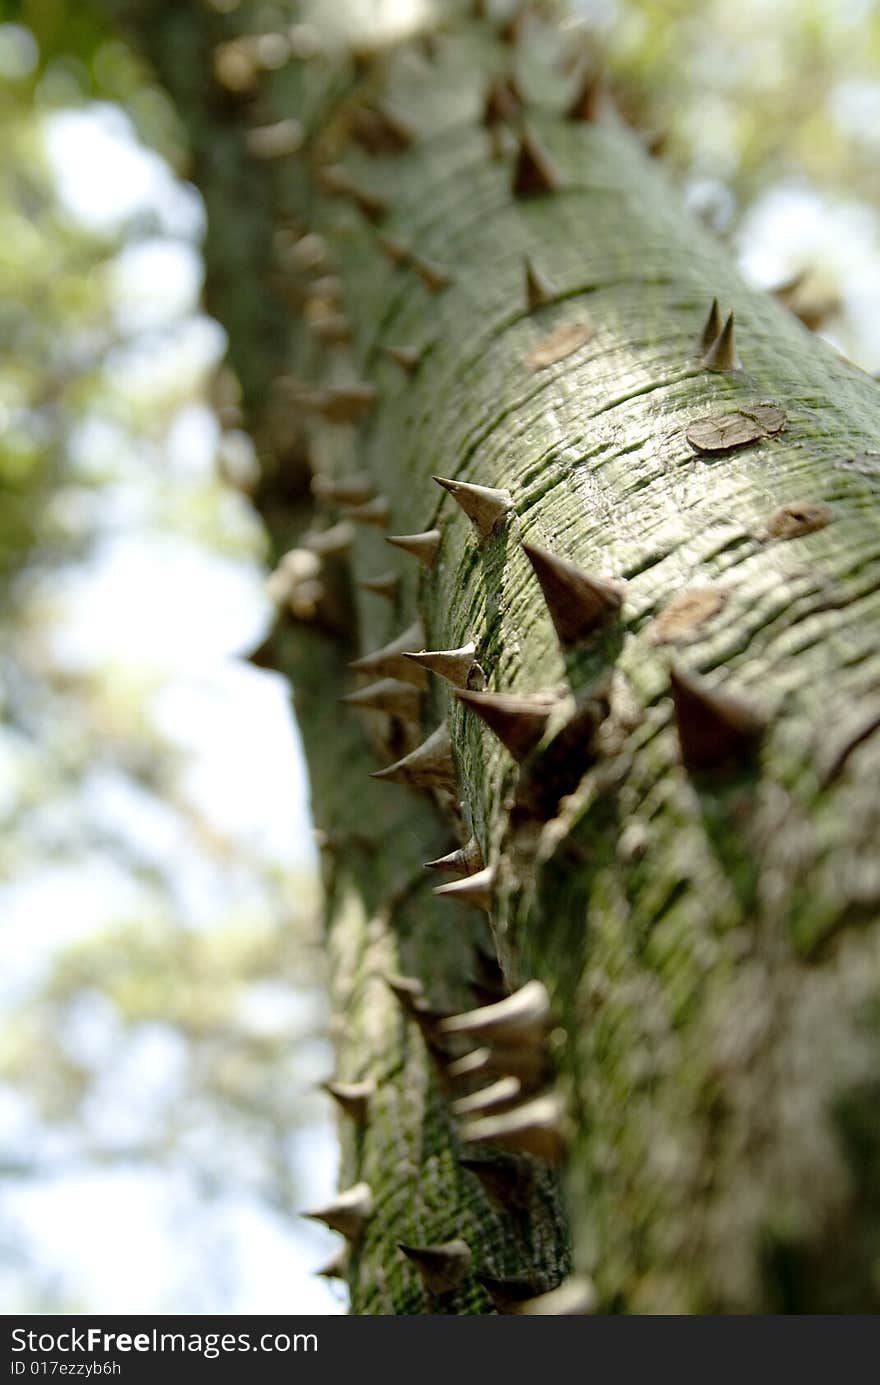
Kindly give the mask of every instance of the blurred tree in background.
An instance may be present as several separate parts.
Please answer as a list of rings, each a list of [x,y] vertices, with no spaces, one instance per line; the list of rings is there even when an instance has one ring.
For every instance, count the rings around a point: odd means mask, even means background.
[[[219,328],[199,313],[201,206],[184,179],[189,155],[178,117],[140,59],[107,26],[103,9],[67,0],[7,0],[0,8],[0,98],[6,155],[0,177],[0,272],[2,303],[0,490],[3,825],[1,904],[15,966],[0,995],[0,1112],[5,1128],[0,1230],[9,1253],[11,1306],[94,1311],[104,1306],[76,1296],[37,1247],[24,1245],[13,1207],[22,1189],[74,1169],[149,1165],[184,1171],[189,1211],[242,1186],[287,1218],[301,1202],[294,1131],[317,1110],[307,1093],[330,1068],[323,1042],[310,847],[282,837],[307,832],[295,785],[278,788],[264,812],[242,817],[229,802],[262,794],[274,760],[264,747],[234,749],[262,696],[244,682],[271,678],[236,663],[268,620],[260,583],[264,539],[247,497],[257,474]],[[866,370],[880,370],[880,221],[877,210],[880,115],[880,5],[869,3],[573,1],[568,25],[600,27],[617,103],[672,159],[694,208],[737,250],[755,282],[781,286],[793,308]],[[135,187],[123,210],[100,214],[100,188],[130,170]],[[227,709],[221,730],[194,760],[186,744],[219,701]],[[129,162],[88,167],[111,149],[94,132],[126,129]],[[228,1288],[206,1276],[198,1307],[221,1309]],[[234,0],[210,0],[218,13],[237,8]],[[271,818],[279,838],[262,837]],[[288,745],[282,765],[296,773]]]
[[[252,1199],[288,1219],[301,1200],[296,1171],[297,1129],[319,1111],[311,1090],[327,1069],[314,934],[312,869],[301,779],[280,682],[236,659],[235,650],[252,645],[267,615],[259,563],[264,541],[244,496],[255,466],[247,437],[232,427],[221,434],[211,401],[224,339],[218,327],[198,313],[200,202],[134,135],[134,119],[169,153],[174,119],[131,55],[77,9],[60,31],[45,33],[52,7],[37,6],[32,27],[0,26],[0,87],[5,153],[0,186],[0,268],[2,303],[0,498],[3,822],[0,904],[5,932],[0,1039],[0,1234],[8,1263],[3,1282],[4,1307],[87,1310],[106,1306],[90,1297],[87,1245],[78,1287],[52,1255],[49,1220],[70,1221],[83,1178],[92,1178],[94,1240],[121,1261],[107,1273],[132,1277],[129,1307],[147,1292],[110,1193],[113,1172],[164,1171],[166,1258],[175,1259],[174,1239],[188,1226],[194,1249],[173,1271],[152,1270],[157,1301],[205,1309],[236,1301],[236,1271],[208,1272],[218,1240],[198,1211],[232,1196]],[[300,836],[270,828],[273,804]],[[267,745],[245,727],[264,721],[276,731]],[[209,621],[207,593],[220,591],[223,608]],[[125,115],[107,102],[124,96]]]

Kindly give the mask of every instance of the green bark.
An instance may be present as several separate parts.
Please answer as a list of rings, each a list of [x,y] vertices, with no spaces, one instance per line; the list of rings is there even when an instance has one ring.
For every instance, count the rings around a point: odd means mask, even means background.
[[[353,66],[332,55],[258,74],[246,100],[220,96],[209,80],[211,46],[258,21],[255,7],[228,15],[150,4],[125,9],[145,25],[152,55],[194,134],[197,176],[211,211],[212,310],[227,324],[266,472],[260,500],[278,554],[338,514],[306,501],[304,459],[324,479],[366,472],[390,504],[390,534],[442,528],[438,559],[430,570],[385,545],[381,528],[360,527],[350,552],[323,561],[311,630],[284,620],[264,653],[292,676],[312,777],[316,821],[326,835],[327,922],[341,1077],[378,1079],[366,1127],[344,1131],[346,1181],[369,1180],[377,1209],[351,1262],[355,1313],[485,1312],[489,1301],[470,1276],[452,1299],[432,1301],[395,1247],[465,1237],[478,1271],[552,1287],[570,1267],[552,1170],[519,1155],[533,1175],[524,1206],[499,1211],[456,1161],[461,1149],[446,1084],[382,978],[390,971],[419,976],[435,1010],[469,1008],[479,948],[491,941],[480,917],[433,895],[421,866],[475,829],[485,860],[499,867],[490,931],[511,987],[537,976],[548,986],[557,1025],[550,1049],[572,1134],[562,1177],[576,1270],[594,1279],[601,1311],[849,1311],[876,1308],[880,1259],[880,987],[878,983],[878,680],[880,400],[877,384],[815,339],[776,303],[744,286],[723,247],[685,216],[681,193],[622,126],[565,119],[572,81],[559,75],[553,26],[515,50],[457,10],[437,45],[406,44]],[[492,692],[564,690],[579,711],[520,768],[481,722],[434,679],[418,729],[383,715],[340,712],[351,653],[383,646],[419,613],[428,650],[474,643]],[[670,663],[742,698],[766,723],[756,755],[700,773],[684,767],[669,689]],[[622,614],[588,645],[564,656],[520,539],[626,585]],[[515,66],[530,129],[561,171],[560,187],[524,198],[512,194],[516,138],[502,154],[480,119],[490,74]],[[296,267],[289,241],[309,230],[325,237],[353,333],[349,346],[326,346],[303,326],[310,274]],[[459,788],[429,797],[367,778],[446,719],[452,731]],[[321,192],[331,162],[386,206],[379,228],[446,273],[449,285],[433,289],[381,249],[376,224],[350,199]],[[304,423],[302,383],[372,382],[378,402],[357,424]],[[694,422],[771,404],[783,429],[724,451],[698,449],[687,438]],[[509,490],[512,515],[484,542],[431,474]],[[352,139],[353,117],[366,101],[385,103],[415,131],[410,148],[376,154]],[[713,296],[735,313],[740,369],[705,370],[696,344]],[[285,160],[251,160],[244,131],[295,115],[307,131],[302,152]],[[563,360],[537,367],[533,354],[565,329],[584,338]],[[393,605],[351,583],[392,567],[401,577]],[[705,588],[701,620],[657,620],[684,592]],[[548,304],[528,310],[524,257],[553,285]],[[387,356],[388,346],[421,350],[412,374]]]

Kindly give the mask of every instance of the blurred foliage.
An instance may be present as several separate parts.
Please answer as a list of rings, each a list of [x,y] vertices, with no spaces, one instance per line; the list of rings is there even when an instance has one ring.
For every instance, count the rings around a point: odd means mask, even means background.
[[[879,189],[877,153],[880,148],[880,4],[872,0],[741,0],[734,5],[725,0],[621,0],[607,5],[588,0],[573,0],[575,10],[600,22],[604,30],[612,71],[625,88],[634,115],[652,130],[665,135],[664,154],[688,170],[725,181],[743,204],[776,180],[798,174],[846,195],[876,197]]]
[[[14,7],[29,26],[0,25],[0,115],[5,133],[0,198],[0,894],[6,964],[0,990],[0,1229],[8,1269],[0,1284],[19,1308],[94,1310],[26,1237],[15,1210],[23,1192],[89,1168],[150,1169],[186,1183],[190,1204],[248,1195],[289,1217],[299,1202],[296,1131],[320,1112],[313,1090],[329,1063],[318,991],[317,904],[304,848],[278,853],[259,840],[259,811],[247,831],[229,822],[229,795],[248,790],[231,776],[225,817],[197,784],[199,764],[180,729],[179,703],[207,708],[270,676],[230,656],[235,640],[206,606],[211,585],[246,609],[228,618],[244,645],[259,613],[263,538],[245,495],[254,475],[253,449],[238,428],[234,383],[224,382],[224,419],[211,414],[223,333],[198,313],[198,200],[148,161],[135,171],[155,184],[151,198],[135,185],[127,212],[82,217],[72,202],[66,151],[90,133],[104,152],[126,143],[136,158],[136,125],[173,158],[175,118],[134,57],[79,7],[41,2]],[[176,563],[182,585],[201,570],[201,589],[176,599],[160,579]],[[68,129],[62,119],[80,109],[92,124]],[[123,99],[131,127],[105,103]],[[142,640],[126,618],[146,621]]]

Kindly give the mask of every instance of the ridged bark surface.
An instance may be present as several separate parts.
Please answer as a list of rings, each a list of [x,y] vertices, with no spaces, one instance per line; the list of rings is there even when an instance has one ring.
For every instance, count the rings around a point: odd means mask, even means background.
[[[500,1210],[456,1161],[462,1151],[445,1083],[383,978],[398,971],[419,977],[434,1010],[470,1008],[481,947],[496,947],[510,987],[536,976],[549,988],[555,1024],[547,1049],[567,1111],[569,1151],[561,1170],[576,1270],[595,1281],[600,1311],[848,1311],[876,1307],[880,1224],[880,930],[880,658],[879,387],[739,278],[725,248],[685,215],[680,191],[619,124],[566,119],[574,80],[559,73],[556,35],[533,24],[518,49],[457,11],[436,44],[409,43],[353,65],[340,55],[290,59],[235,98],[211,84],[212,50],[257,22],[257,6],[222,17],[195,7],[124,4],[189,124],[210,216],[210,307],[226,324],[266,469],[259,499],[279,555],[341,514],[309,503],[304,458],[324,482],[364,472],[389,505],[388,527],[355,524],[352,547],[296,569],[315,585],[292,598],[307,621],[282,620],[265,654],[292,676],[312,775],[316,821],[326,836],[328,937],[342,1079],[377,1078],[366,1127],[344,1131],[346,1181],[368,1180],[377,1207],[351,1263],[355,1313],[484,1312],[490,1300],[469,1275],[451,1298],[431,1299],[396,1245],[468,1240],[477,1272],[553,1287],[568,1270],[567,1229],[556,1205],[555,1173],[523,1155],[524,1203]],[[345,661],[391,640],[420,616],[427,650],[474,644],[489,692],[561,695],[547,737],[521,766],[439,678],[426,690],[419,724],[340,709],[335,699],[354,685]],[[622,585],[623,608],[580,647],[564,653],[521,540]],[[423,865],[473,832],[498,875],[490,929],[478,912],[433,896]],[[422,741],[446,717],[452,733],[458,789],[424,794],[366,777]],[[513,508],[485,540],[432,474],[509,491]],[[697,344],[713,297],[736,316],[736,369],[706,370]],[[352,341],[328,346],[303,320],[321,316],[308,285],[338,274]],[[726,765],[714,753],[719,688],[763,727],[752,754],[736,735]],[[246,132],[293,116],[304,125],[303,149],[282,159],[253,159]],[[406,148],[375,152],[354,137],[365,106],[388,110],[413,132]],[[526,113],[490,130],[480,120],[491,78],[514,70]],[[558,177],[516,196],[517,142],[525,128]],[[377,398],[355,423],[329,423],[314,412],[346,412],[344,397],[309,392],[367,383]],[[383,541],[437,527],[442,540],[430,569]],[[401,578],[393,603],[351,584],[391,568]],[[325,238],[326,258],[305,268],[294,246],[308,232]],[[546,304],[528,305],[525,258],[547,282]],[[674,714],[669,669],[699,681]],[[404,370],[387,348],[416,350],[415,368]],[[711,421],[739,412],[739,440]],[[408,248],[409,263],[396,264],[383,235]],[[700,749],[706,697],[710,754]]]

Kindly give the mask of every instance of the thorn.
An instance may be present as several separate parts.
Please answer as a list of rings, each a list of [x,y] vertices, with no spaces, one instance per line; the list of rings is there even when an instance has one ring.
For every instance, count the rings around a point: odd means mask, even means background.
[[[393,546],[401,549],[414,557],[424,566],[428,568],[432,567],[437,555],[441,540],[441,531],[435,528],[421,533],[413,534],[386,536],[386,541]]]
[[[711,307],[700,337],[700,354],[704,355],[716,340],[722,329],[722,320],[717,297],[712,300]]]
[[[512,151],[517,147],[516,138],[509,126],[499,122],[488,127],[490,158],[497,163],[505,160]]]
[[[351,321],[343,312],[330,312],[308,318],[307,325],[320,340],[330,345],[342,344],[351,340],[353,333]]]
[[[378,711],[409,721],[414,722],[418,717],[421,694],[419,689],[411,683],[391,678],[384,678],[344,696],[340,700],[344,705]]]
[[[412,1246],[398,1242],[398,1247],[416,1267],[426,1289],[436,1297],[453,1291],[466,1276],[470,1268],[472,1257],[470,1249],[466,1242],[459,1238],[441,1244],[424,1246]]]
[[[371,578],[366,578],[358,580],[358,586],[365,590],[384,597],[389,600],[395,600],[399,580],[396,574],[392,572],[386,572]]]
[[[377,232],[377,242],[394,267],[402,267],[408,264],[411,258],[411,253],[408,247],[398,239],[383,232]]]
[[[429,260],[410,254],[409,260],[410,266],[431,293],[438,294],[449,286],[452,282],[452,277],[447,271]]]
[[[370,1098],[375,1094],[376,1084],[371,1078],[359,1083],[345,1083],[329,1081],[322,1084],[323,1088],[337,1103],[343,1111],[348,1116],[357,1124],[363,1124],[366,1120]]]
[[[605,81],[601,70],[590,64],[581,78],[577,93],[567,110],[567,118],[572,121],[593,123],[600,118],[604,104],[605,90]]]
[[[533,1180],[533,1170],[523,1161],[511,1155],[497,1154],[490,1158],[477,1158],[459,1157],[458,1165],[476,1176],[490,1199],[504,1210],[528,1204]]]
[[[560,190],[565,185],[563,177],[548,153],[532,132],[527,130],[521,135],[512,188],[513,196],[520,199],[535,197]]]
[[[512,994],[493,1004],[452,1016],[441,1024],[442,1033],[463,1035],[469,1038],[494,1043],[524,1045],[539,1048],[543,1046],[550,1026],[550,1000],[545,986],[539,980],[531,980]]]
[[[537,1285],[533,1281],[515,1278],[501,1278],[475,1273],[474,1278],[489,1294],[499,1314],[509,1314],[515,1312],[519,1304],[535,1297]]]
[[[787,279],[768,290],[774,297],[788,307],[805,283],[809,276],[809,272],[806,268],[802,268],[793,274]]]
[[[403,657],[404,651],[422,645],[424,641],[424,632],[420,621],[416,621],[399,636],[381,648],[350,662],[349,667],[355,672],[395,678],[414,683],[420,687],[427,687],[427,678],[424,672]]]
[[[450,1063],[447,1068],[447,1075],[451,1081],[456,1082],[464,1078],[476,1077],[486,1073],[491,1059],[491,1050],[484,1046],[472,1050],[468,1053]]]
[[[303,546],[311,552],[321,557],[341,556],[349,551],[354,541],[355,532],[352,525],[347,521],[341,521],[328,529],[320,531],[313,531],[303,536]]]
[[[552,301],[556,295],[556,289],[540,272],[535,266],[531,258],[528,255],[525,259],[526,287],[526,295],[528,311],[532,312]]]
[[[331,1229],[338,1232],[354,1243],[361,1237],[373,1212],[373,1201],[371,1189],[366,1182],[359,1182],[338,1195],[333,1201],[322,1208],[304,1212],[304,1217],[322,1222]]]
[[[492,1116],[481,1117],[462,1126],[459,1134],[464,1143],[483,1144],[496,1144],[513,1151],[532,1154],[553,1163],[561,1162],[566,1152],[569,1140],[568,1123],[561,1098],[556,1092],[536,1097],[504,1113]]]
[[[347,424],[359,421],[376,403],[379,393],[373,384],[364,383],[300,392],[296,397],[301,408],[307,413],[316,414],[333,424]]]
[[[548,1070],[547,1054],[544,1046],[537,1048],[528,1043],[502,1046],[494,1043],[490,1046],[480,1046],[449,1065],[446,1074],[450,1081],[455,1082],[466,1078],[512,1076],[519,1080],[524,1093],[534,1091],[546,1081]]]
[[[491,912],[494,900],[494,888],[497,871],[496,866],[489,866],[480,871],[458,880],[436,887],[433,892],[437,897],[447,897],[470,905],[486,912]]]
[[[512,1311],[522,1315],[591,1315],[595,1313],[597,1304],[597,1296],[594,1284],[585,1276],[572,1276],[555,1289],[549,1292],[519,1303]]]
[[[466,876],[474,874],[483,868],[483,859],[477,838],[473,835],[464,846],[442,857],[426,863],[424,868],[441,871],[446,871],[459,876]]]
[[[498,30],[498,37],[502,43],[516,48],[522,41],[526,24],[528,20],[528,7],[524,5],[518,5],[513,12],[501,25]]]
[[[422,667],[438,675],[457,688],[467,688],[469,675],[475,663],[476,646],[472,641],[460,648],[442,651],[423,651],[407,653],[403,656]]]
[[[456,689],[455,696],[464,705],[475,712],[506,748],[517,762],[523,761],[533,751],[544,735],[548,721],[557,699],[542,695],[531,698]]]
[[[419,978],[392,974],[384,978],[386,983],[402,1006],[408,1013],[412,1013],[416,1003],[424,998],[424,988]]]
[[[731,310],[720,333],[703,358],[703,365],[706,369],[717,372],[724,372],[739,369],[741,365],[736,350],[734,333],[735,329],[734,312]]]
[[[687,769],[693,773],[734,768],[752,757],[764,727],[763,720],[753,706],[737,696],[709,687],[702,678],[673,667],[670,671],[670,685],[682,758]]]
[[[347,1249],[343,1244],[335,1255],[324,1265],[315,1271],[315,1274],[329,1279],[333,1278],[343,1280],[347,1279],[347,1264],[348,1260]]]
[[[384,352],[392,360],[408,375],[413,375],[417,370],[421,361],[423,352],[420,348],[397,347],[384,347]]]
[[[433,480],[448,492],[472,522],[483,540],[487,539],[501,522],[506,519],[513,507],[513,502],[509,491],[439,477],[435,475]]]
[[[391,765],[370,775],[376,779],[387,780],[420,788],[452,788],[455,784],[455,766],[448,728],[445,721],[417,748]]]
[[[345,169],[338,165],[323,166],[319,172],[319,180],[324,190],[334,196],[341,196],[353,202],[368,220],[379,221],[387,212],[388,208],[385,200],[356,184]]]
[[[415,137],[412,127],[398,114],[383,106],[359,106],[352,111],[353,123],[352,136],[369,154],[404,153],[413,144]]]
[[[387,527],[390,510],[390,506],[386,497],[380,496],[362,504],[342,507],[341,511],[342,515],[356,523],[380,527]]]
[[[517,119],[522,109],[522,98],[512,77],[499,76],[492,79],[485,100],[482,116],[482,124],[490,129],[500,123],[510,123]]]
[[[363,504],[374,496],[374,487],[369,477],[365,475],[355,475],[337,480],[331,480],[317,473],[312,479],[311,490],[316,499],[324,503],[335,504],[341,503],[354,505]]]
[[[547,607],[563,649],[573,646],[590,636],[619,613],[624,598],[620,585],[589,576],[574,564],[538,547],[524,543],[522,547],[541,586]]]
[[[522,1089],[519,1079],[511,1075],[505,1075],[481,1090],[451,1102],[451,1110],[458,1117],[483,1115],[514,1104],[522,1098]]]
[[[416,997],[408,1008],[409,1015],[418,1024],[424,1040],[434,1055],[442,1058],[442,1067],[448,1060],[448,1051],[441,1038],[439,1028],[441,1021],[448,1017],[448,1012],[432,1008],[424,998]]]
[[[510,994],[498,955],[494,947],[486,948],[478,945],[475,950],[475,958],[478,976],[475,983],[485,992],[492,992],[492,1002],[504,998]],[[490,1003],[481,1000],[480,1004]]]

